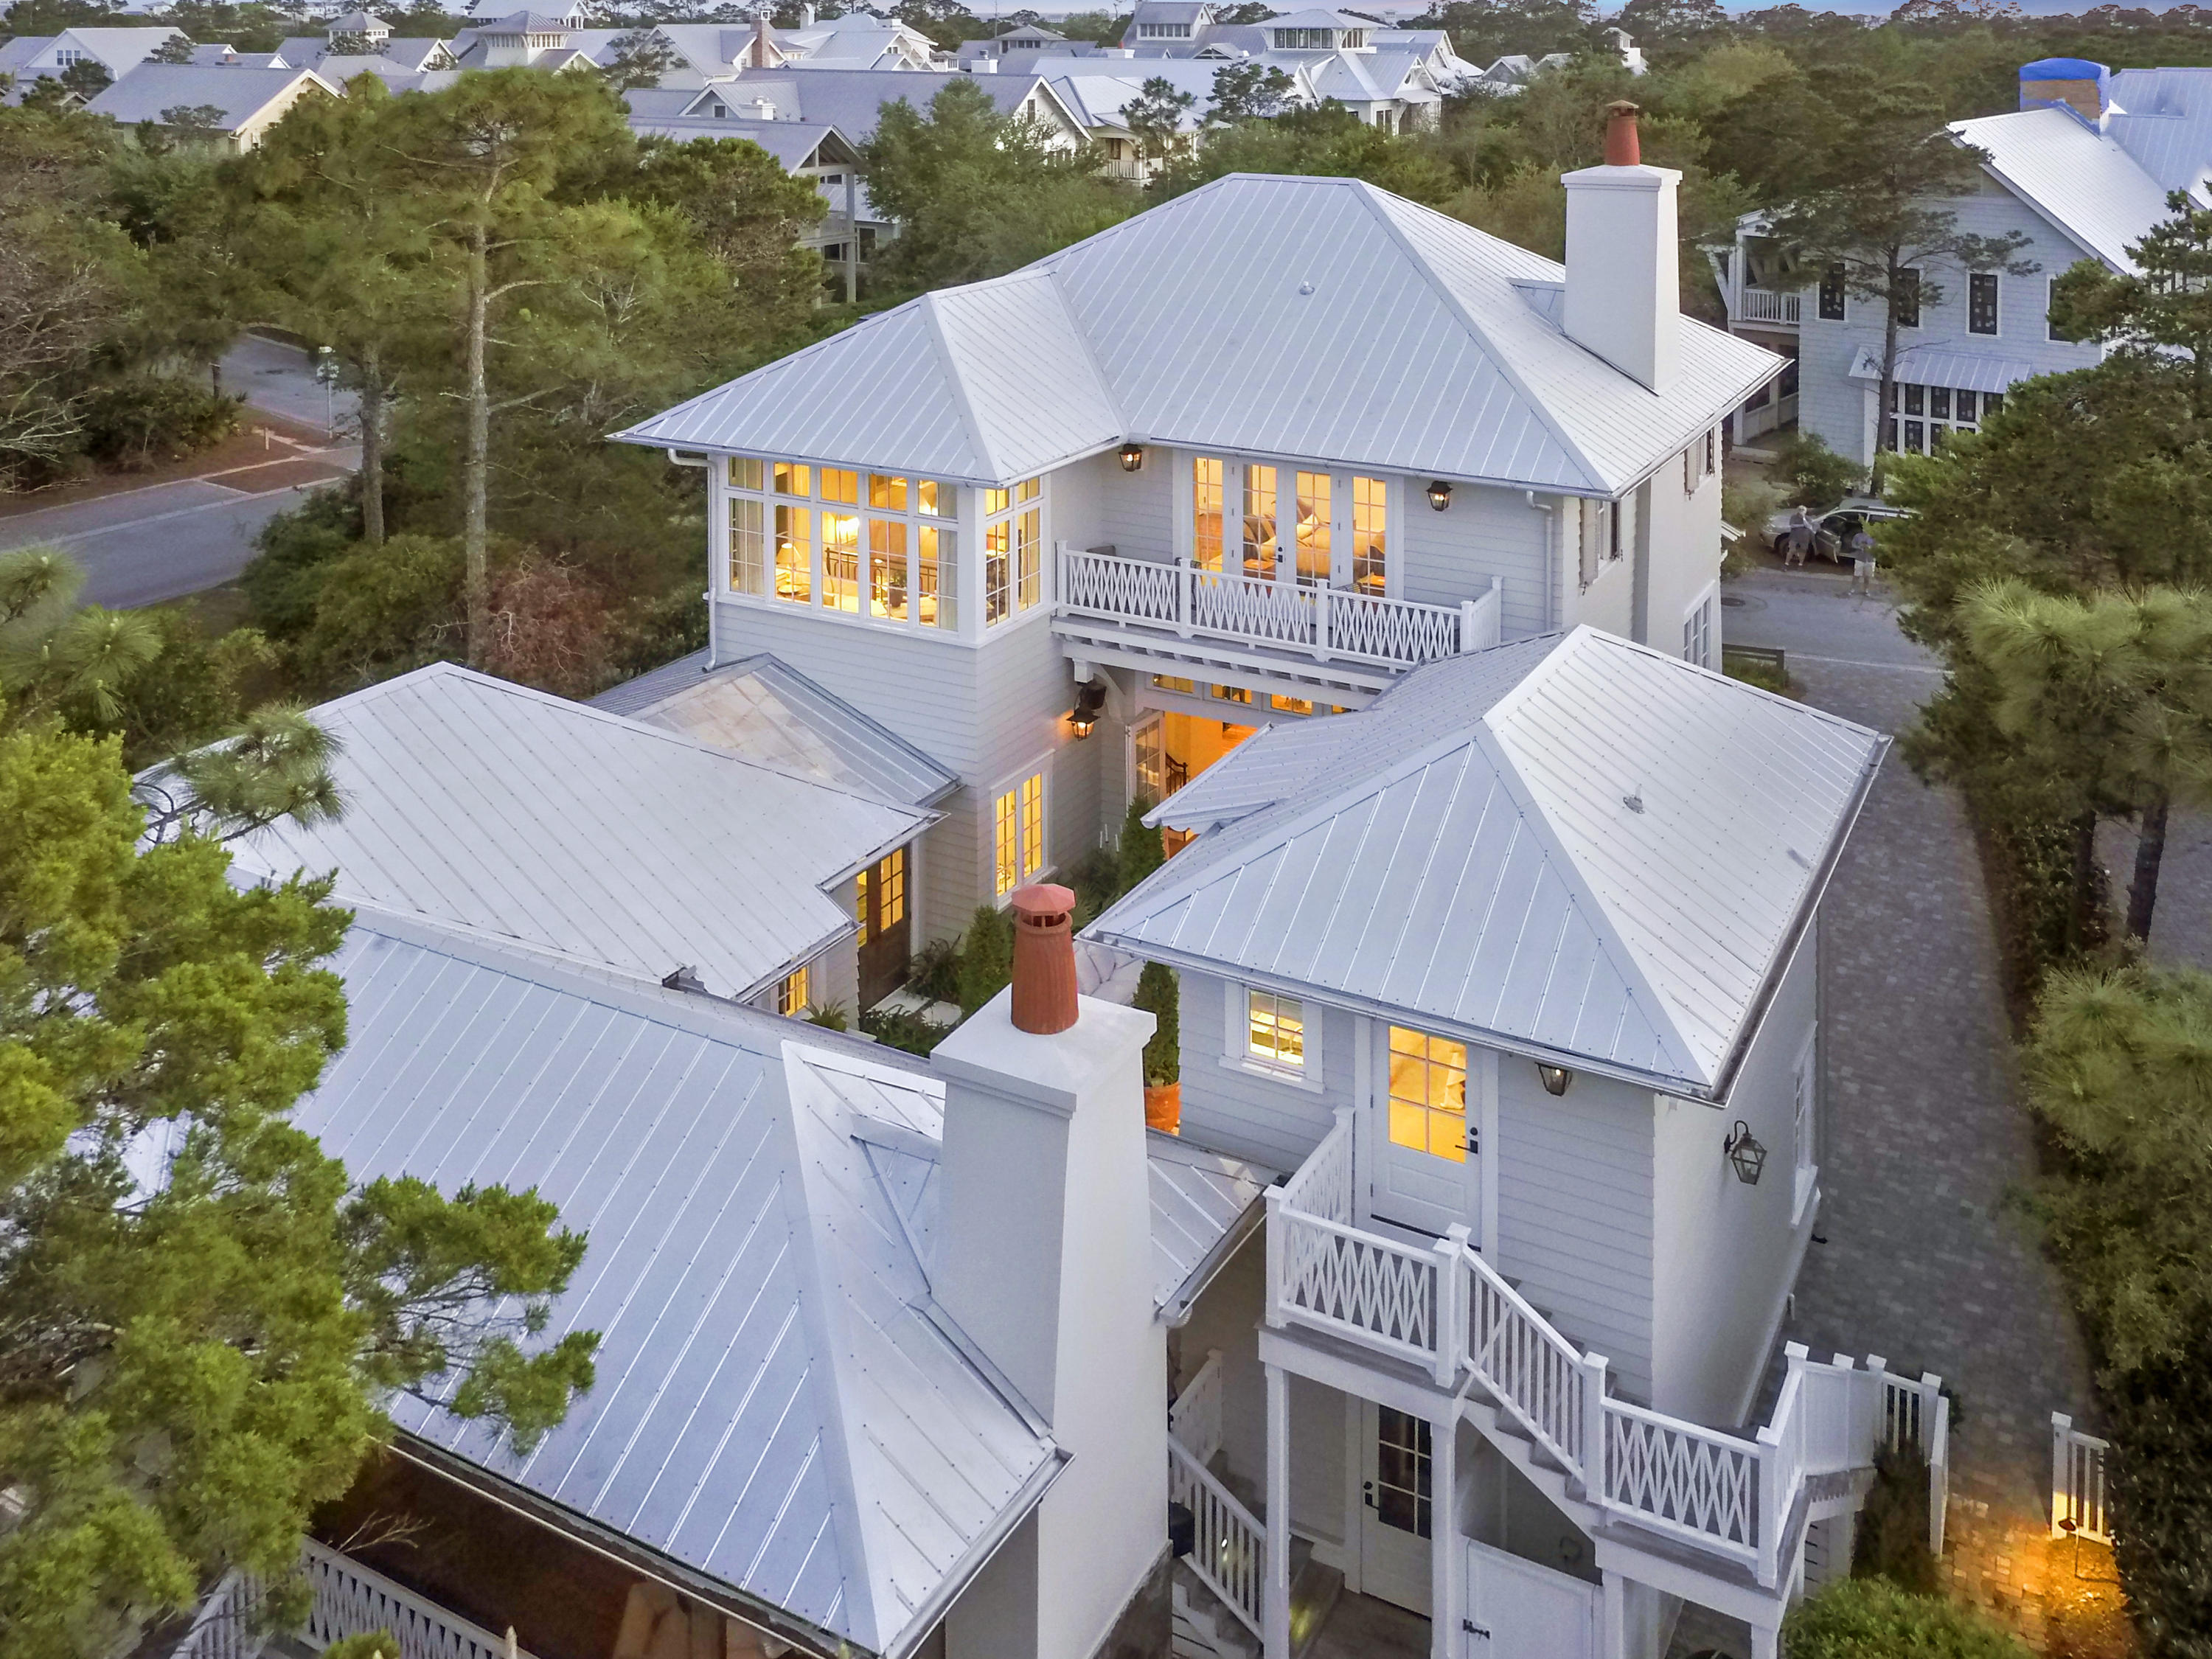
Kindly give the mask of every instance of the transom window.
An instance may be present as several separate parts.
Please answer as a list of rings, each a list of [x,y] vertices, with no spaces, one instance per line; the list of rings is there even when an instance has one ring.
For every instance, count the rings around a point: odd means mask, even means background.
[[[1466,1161],[1468,1058],[1464,1043],[1393,1025],[1389,1033],[1388,1121],[1391,1143],[1455,1162]]]
[[[736,456],[728,460],[728,591],[868,617],[878,621],[932,629],[957,628],[957,491],[940,481]]]
[[[1043,872],[1045,866],[1045,781],[1042,769],[1013,781],[994,795],[993,804],[994,892],[1001,897]]]
[[[1306,1064],[1305,1018],[1302,1004],[1298,1000],[1254,989],[1247,993],[1246,1057],[1283,1070],[1303,1072]]]
[[[985,490],[985,624],[995,624],[1018,611],[1026,611],[1042,599],[1042,480],[1034,477],[1008,488]]]
[[[2003,394],[1914,383],[1893,384],[1889,422],[1890,447],[1905,453],[1934,453],[1954,433],[1979,431],[1985,421],[2002,406]]]

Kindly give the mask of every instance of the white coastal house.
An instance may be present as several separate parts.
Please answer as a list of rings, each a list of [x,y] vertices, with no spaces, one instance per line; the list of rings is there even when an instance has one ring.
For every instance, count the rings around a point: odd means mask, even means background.
[[[313,69],[149,62],[131,67],[86,104],[87,112],[128,126],[148,123],[179,138],[218,140],[237,152],[254,149],[268,131],[302,100],[334,95],[337,88]]]
[[[1925,273],[1933,297],[1902,319],[1890,441],[1905,453],[1929,453],[1953,432],[1972,432],[2019,380],[2095,365],[2107,348],[2058,337],[2048,317],[2051,283],[2076,262],[2093,259],[2118,272],[2135,269],[2127,247],[2167,216],[2166,194],[2182,190],[2200,206],[2212,205],[2212,68],[2110,69],[2088,60],[2054,58],[2021,68],[2019,111],[1951,124],[1952,134],[1988,155],[1974,193],[1944,204],[1963,229],[1987,236],[2023,236],[2018,257],[2038,267],[2032,274],[1939,270]],[[1755,214],[1741,222],[1733,249],[1716,255],[1716,273],[1733,331],[1793,357],[1793,372],[1772,395],[1761,393],[1738,415],[1738,437],[1753,437],[1793,419],[1844,456],[1870,462],[1875,447],[1884,321],[1882,304],[1849,296],[1838,279],[1790,265]]]
[[[712,660],[772,653],[936,758],[963,783],[927,836],[917,939],[957,935],[975,907],[1073,859],[1119,825],[1130,797],[1164,798],[1264,725],[1362,707],[1424,661],[1588,623],[1713,666],[1719,663],[1719,422],[1781,360],[1678,313],[1672,173],[1628,164],[1571,174],[1569,258],[1561,266],[1355,180],[1237,176],[1217,181],[1006,277],[924,295],[620,434],[708,470]]]

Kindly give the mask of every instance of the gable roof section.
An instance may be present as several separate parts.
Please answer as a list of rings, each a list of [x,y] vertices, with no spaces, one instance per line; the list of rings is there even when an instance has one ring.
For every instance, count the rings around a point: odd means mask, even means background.
[[[88,113],[109,116],[122,125],[161,120],[164,111],[183,107],[210,106],[222,112],[217,131],[233,131],[292,92],[302,82],[327,93],[334,88],[313,70],[226,65],[175,64],[148,62],[132,67],[88,103]]]
[[[333,768],[346,807],[337,822],[305,827],[286,819],[232,844],[237,869],[262,880],[337,868],[338,901],[422,918],[574,962],[596,963],[655,981],[689,966],[715,994],[743,998],[853,931],[848,911],[823,889],[916,835],[933,817],[724,753],[686,736],[441,663],[321,706],[315,717],[343,745]]]
[[[2100,132],[2064,106],[2045,105],[2035,108],[1951,124],[1949,130],[1960,139],[1987,152],[1984,170],[2089,253],[2120,272],[2136,270],[2126,247],[2166,216],[2164,189],[2115,138]]]
[[[875,1118],[890,1118],[914,1091],[872,1085],[899,1073],[830,1038],[797,1043],[790,1024],[698,997],[572,970],[441,930],[365,914],[333,964],[346,982],[351,1038],[296,1116],[357,1179],[411,1174],[450,1191],[469,1182],[537,1187],[589,1241],[582,1265],[554,1309],[545,1341],[579,1328],[600,1332],[597,1384],[526,1459],[434,1402],[402,1395],[388,1407],[399,1428],[828,1632],[871,1652],[911,1650],[1010,1527],[1031,1508],[1063,1461],[1029,1411],[995,1386],[930,1305],[921,1267],[854,1133],[865,1126],[846,1097],[865,1091]]]
[[[1316,722],[1310,735],[1267,732],[1217,764],[1215,774],[1252,768],[1251,787],[1218,780],[1194,816],[1243,813],[1171,860],[1085,934],[1146,957],[1307,993],[1518,1051],[1557,1057],[1680,1094],[1722,1098],[1887,747],[1877,734],[1586,627],[1559,641],[1526,641],[1417,670],[1364,712]]]
[[[1561,266],[1357,180],[1234,175],[1166,203],[1008,276],[927,295],[617,434],[627,441],[731,450],[1004,483],[1128,439],[1612,497],[1636,483],[1778,370],[1779,358],[1685,317],[1681,373],[1664,393],[1651,392],[1563,335],[1539,291],[1564,279]]]
[[[592,705],[692,738],[775,769],[904,806],[922,807],[939,802],[958,787],[959,777],[902,738],[772,655],[760,654],[711,669],[703,649],[599,695]]]

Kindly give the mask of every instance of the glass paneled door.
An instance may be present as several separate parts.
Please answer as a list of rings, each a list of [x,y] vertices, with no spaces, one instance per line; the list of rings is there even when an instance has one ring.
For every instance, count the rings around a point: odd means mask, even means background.
[[[1454,1223],[1466,1224],[1479,1246],[1481,1238],[1480,1172],[1483,1090],[1494,1085],[1492,1069],[1480,1051],[1471,1056],[1465,1043],[1409,1028],[1378,1024],[1374,1029],[1375,1050],[1367,1109],[1369,1161],[1373,1177],[1368,1201],[1371,1217],[1419,1232],[1440,1236]]]
[[[1449,1518],[1435,1514],[1432,1500],[1432,1430],[1427,1420],[1364,1400],[1360,1404],[1363,1438],[1360,1570],[1362,1592],[1427,1616],[1432,1601],[1432,1538],[1440,1527],[1449,1532]]]
[[[859,926],[858,971],[860,1012],[869,1010],[905,981],[909,960],[909,903],[907,849],[902,847],[857,877],[856,884],[856,919]]]

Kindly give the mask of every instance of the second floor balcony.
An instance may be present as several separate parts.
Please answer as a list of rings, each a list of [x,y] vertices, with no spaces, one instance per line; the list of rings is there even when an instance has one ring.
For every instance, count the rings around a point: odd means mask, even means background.
[[[1796,327],[1801,320],[1801,295],[1796,293],[1746,286],[1735,295],[1736,305],[1735,321]]]
[[[1180,665],[1271,676],[1368,692],[1379,690],[1398,675],[1429,661],[1493,647],[1501,641],[1502,592],[1495,578],[1482,596],[1446,606],[1390,598],[1359,588],[1203,568],[1186,561],[1132,557],[1109,548],[1081,549],[1063,542],[1056,548],[1056,628],[1071,652],[1144,667]]]

